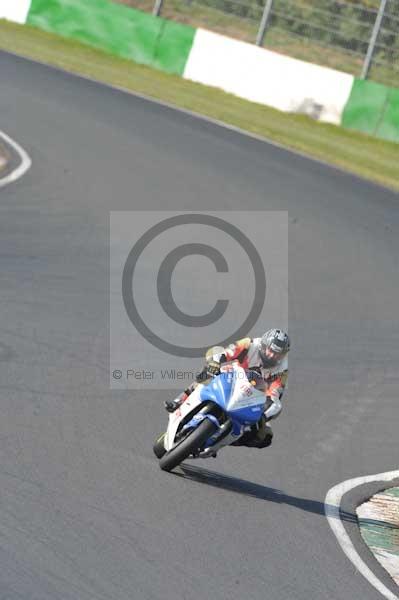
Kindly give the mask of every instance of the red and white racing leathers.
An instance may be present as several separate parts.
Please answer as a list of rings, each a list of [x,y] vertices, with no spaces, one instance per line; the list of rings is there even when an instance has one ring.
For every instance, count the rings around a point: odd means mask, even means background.
[[[266,408],[265,413],[266,420],[270,420],[276,418],[280,413],[282,409],[281,400],[286,384],[288,375],[288,359],[286,355],[281,363],[275,367],[269,369],[263,367],[262,361],[259,352],[261,338],[256,338],[252,339],[248,337],[231,344],[219,355],[212,357],[217,361],[222,363],[236,361],[245,369],[255,369],[260,372],[264,379],[265,383],[265,395],[270,398],[271,402]]]

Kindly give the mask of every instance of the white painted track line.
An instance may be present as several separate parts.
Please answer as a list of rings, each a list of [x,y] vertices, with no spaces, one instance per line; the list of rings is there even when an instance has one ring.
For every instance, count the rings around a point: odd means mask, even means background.
[[[377,481],[390,481],[399,477],[399,470],[379,474],[355,478],[343,482],[335,486],[328,491],[325,500],[325,513],[329,524],[346,556],[348,557],[358,570],[369,582],[372,586],[376,589],[388,600],[399,600],[398,596],[394,594],[378,579],[361,558],[354,547],[346,531],[340,518],[340,508],[342,497],[351,490],[361,485]]]
[[[0,179],[0,188],[5,186],[17,180],[21,177],[28,171],[31,166],[32,162],[29,156],[25,150],[16,142],[6,134],[2,131],[0,131],[0,138],[2,139],[10,146],[15,150],[20,157],[21,161],[19,165],[12,171]]]

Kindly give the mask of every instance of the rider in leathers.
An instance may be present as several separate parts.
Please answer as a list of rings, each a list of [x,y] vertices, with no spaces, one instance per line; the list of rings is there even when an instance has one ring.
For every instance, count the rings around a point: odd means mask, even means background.
[[[188,388],[175,400],[168,400],[164,403],[167,411],[173,412],[184,402],[199,382],[219,374],[221,365],[236,361],[245,369],[256,370],[263,378],[265,383],[266,407],[263,415],[256,425],[242,435],[233,445],[261,448],[269,446],[272,442],[273,432],[268,422],[278,416],[282,409],[281,399],[286,385],[288,373],[288,361],[287,354],[290,348],[290,341],[288,335],[281,329],[271,329],[260,338],[244,338],[230,345],[219,354],[211,356],[207,353],[206,359],[207,363],[197,377],[197,381]]]

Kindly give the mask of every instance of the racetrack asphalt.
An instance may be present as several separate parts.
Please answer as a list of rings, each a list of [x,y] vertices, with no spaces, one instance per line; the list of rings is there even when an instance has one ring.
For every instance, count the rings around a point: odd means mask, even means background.
[[[355,569],[342,552],[325,519],[323,503],[327,490],[343,479],[397,469],[399,420],[398,397],[399,322],[397,317],[399,285],[398,258],[399,194],[273,146],[163,106],[0,52],[1,91],[0,100],[1,127],[31,155],[33,166],[21,180],[0,190],[0,595],[8,600],[179,599],[331,600],[376,599],[379,594]],[[147,391],[144,399],[138,392],[109,391],[108,365],[108,226],[110,210],[289,210],[289,327],[293,342],[290,363],[289,389],[281,418],[274,424],[275,442],[267,451],[233,448],[223,451],[215,461],[188,463],[184,472],[168,475],[160,471],[151,449],[154,436],[166,426],[162,392]],[[359,552],[385,584],[398,591],[362,544],[354,522],[354,504],[376,488],[369,485],[346,499],[342,518]]]

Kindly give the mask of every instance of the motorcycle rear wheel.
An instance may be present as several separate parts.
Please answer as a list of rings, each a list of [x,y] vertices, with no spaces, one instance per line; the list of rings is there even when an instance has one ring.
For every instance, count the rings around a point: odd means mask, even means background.
[[[162,457],[159,464],[161,469],[168,472],[172,470],[187,458],[194,452],[199,450],[209,437],[214,433],[217,428],[215,424],[208,419],[206,417],[186,438]]]

